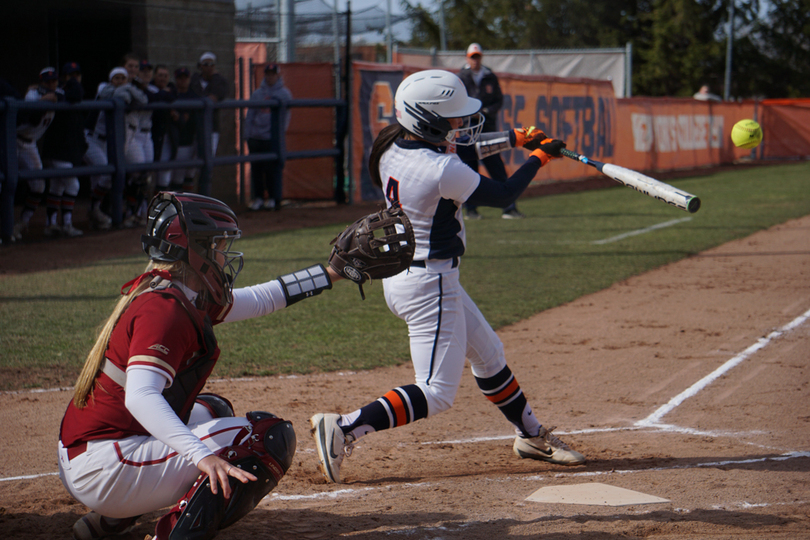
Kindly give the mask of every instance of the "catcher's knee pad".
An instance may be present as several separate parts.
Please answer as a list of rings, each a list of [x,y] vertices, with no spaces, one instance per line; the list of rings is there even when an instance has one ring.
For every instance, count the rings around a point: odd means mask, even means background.
[[[215,496],[210,490],[210,478],[206,475],[200,475],[191,488],[170,511],[157,522],[156,535],[159,540],[207,540],[213,538],[219,530],[226,528],[243,517],[259,504],[262,498],[275,488],[292,463],[296,446],[296,437],[291,423],[266,412],[254,411],[246,415],[250,423],[234,439],[235,444],[219,451],[217,455],[236,466],[256,476],[257,480],[244,484],[230,477],[231,498],[225,501],[221,488]]]
[[[216,394],[210,393],[204,393],[197,396],[196,401],[207,409],[214,418],[219,418],[234,417],[235,415],[233,406],[229,400]]]

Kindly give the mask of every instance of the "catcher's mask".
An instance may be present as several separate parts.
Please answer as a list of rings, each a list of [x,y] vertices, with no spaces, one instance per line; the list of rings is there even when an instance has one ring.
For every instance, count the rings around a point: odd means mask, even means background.
[[[146,234],[141,236],[142,248],[153,261],[166,262],[182,261],[186,263],[203,282],[213,302],[223,306],[231,305],[233,284],[243,265],[243,253],[231,250],[233,242],[241,236],[236,215],[229,207],[217,199],[190,193],[161,192],[154,197],[149,207]]]
[[[481,101],[468,96],[465,86],[455,74],[442,70],[424,70],[411,75],[400,84],[395,94],[395,112],[398,123],[411,133],[435,145],[447,140],[462,145],[473,145],[477,141],[483,126],[484,118],[480,113]],[[464,121],[461,128],[453,129],[448,119],[460,118]]]

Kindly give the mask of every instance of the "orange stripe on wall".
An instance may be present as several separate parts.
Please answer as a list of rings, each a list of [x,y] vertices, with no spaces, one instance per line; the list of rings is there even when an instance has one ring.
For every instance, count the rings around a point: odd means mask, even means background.
[[[407,416],[404,402],[396,391],[392,390],[387,393],[383,396],[391,403],[395,420],[395,427],[405,425],[407,422]]]

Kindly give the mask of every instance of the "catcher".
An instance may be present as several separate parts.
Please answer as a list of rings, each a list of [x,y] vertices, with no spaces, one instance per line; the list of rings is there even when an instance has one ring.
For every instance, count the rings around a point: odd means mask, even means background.
[[[565,465],[584,464],[585,456],[573,450],[539,422],[507,364],[502,343],[460,282],[459,268],[466,242],[462,206],[466,201],[478,206],[506,207],[515,201],[535,176],[540,167],[559,156],[566,143],[548,138],[541,131],[530,129],[492,135],[479,143],[481,101],[469,97],[459,77],[444,70],[427,70],[406,77],[395,94],[396,123],[383,129],[373,144],[368,165],[374,183],[383,189],[389,207],[404,209],[413,225],[416,245],[411,269],[382,281],[388,309],[407,323],[416,383],[398,387],[349,414],[319,413],[310,418],[321,470],[328,482],[340,483],[342,462],[359,438],[376,431],[399,427],[450,409],[460,384],[466,358],[480,390],[516,428],[513,450],[517,456]],[[525,163],[504,183],[479,175],[463,163],[453,151],[455,145],[477,145],[478,157],[516,146],[532,150]],[[508,271],[491,277],[509,282]]]
[[[61,424],[58,451],[60,478],[68,491],[92,511],[74,523],[73,534],[77,540],[86,540],[121,534],[133,528],[141,515],[174,505],[157,523],[155,537],[160,540],[210,539],[253,509],[266,494],[274,489],[291,466],[297,443],[292,423],[262,410],[237,417],[230,402],[222,396],[200,393],[221,354],[212,328],[216,325],[266,315],[323,292],[344,275],[320,264],[254,286],[233,289],[234,282],[242,267],[242,255],[231,247],[241,234],[235,214],[225,203],[197,194],[163,192],[151,201],[142,247],[151,260],[144,273],[123,286],[122,295],[87,358]],[[384,210],[360,220],[341,234],[340,245],[351,246],[354,240],[362,247],[338,268],[353,268],[351,278],[358,283],[395,274],[410,265],[413,253],[412,232],[409,221],[400,210]],[[374,232],[385,233],[382,240],[374,239]]]

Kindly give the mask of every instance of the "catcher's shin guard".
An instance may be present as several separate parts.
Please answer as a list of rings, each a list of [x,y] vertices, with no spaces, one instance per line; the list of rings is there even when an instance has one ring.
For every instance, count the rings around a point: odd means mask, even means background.
[[[296,437],[291,423],[266,412],[254,411],[246,415],[252,426],[244,428],[235,438],[233,446],[226,447],[218,452],[219,457],[255,475],[258,480],[244,484],[233,478],[229,479],[232,492],[230,500],[225,500],[221,490],[215,495],[210,492],[210,477],[201,474],[190,489],[169,512],[158,521],[156,528],[156,540],[210,540],[221,530],[235,523],[258,505],[262,498],[275,488],[292,463],[296,446]]]

